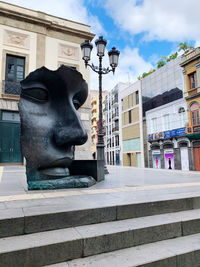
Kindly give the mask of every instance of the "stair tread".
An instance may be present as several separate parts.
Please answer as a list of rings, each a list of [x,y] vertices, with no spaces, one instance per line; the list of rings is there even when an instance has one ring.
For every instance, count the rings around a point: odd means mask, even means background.
[[[30,234],[1,238],[0,241],[0,253],[4,253],[29,248],[44,246],[51,244],[66,242],[75,240],[79,239],[83,239],[112,234],[133,230],[142,229],[155,226],[177,223],[179,223],[182,221],[200,220],[200,209],[194,209],[196,210],[191,210],[172,213],[157,215],[149,216],[138,218],[129,219],[118,221],[114,221],[96,224],[86,225],[82,226],[42,232]]]
[[[87,225],[75,227],[82,237],[87,238],[92,237],[98,235],[112,234],[114,233],[121,232],[129,230],[134,230],[154,226],[168,224],[183,221],[197,220],[200,219],[200,209],[195,209],[197,210],[191,210],[171,213],[156,215],[142,217],[122,220],[107,222],[104,223]]]
[[[176,265],[177,260],[180,262],[180,258],[178,259],[177,258],[184,254],[189,253],[200,250],[200,234],[197,234],[184,237],[179,237],[174,239],[166,240],[148,244],[138,246],[124,249],[92,256],[85,258],[76,259],[71,261],[64,262],[59,264],[50,265],[48,266],[69,267],[82,267],[80,266],[88,267],[100,267],[104,266],[115,267],[125,267],[142,266],[149,263],[160,261],[167,259],[169,260],[168,265],[155,265],[158,266],[182,266],[180,265]],[[196,262],[195,266],[199,266],[200,262]],[[193,264],[189,266],[194,266]],[[171,263],[175,263],[174,265]]]

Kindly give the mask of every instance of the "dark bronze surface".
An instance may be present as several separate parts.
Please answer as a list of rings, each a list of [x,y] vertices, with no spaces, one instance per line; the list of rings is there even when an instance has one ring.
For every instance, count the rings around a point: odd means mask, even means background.
[[[68,168],[71,164],[73,160],[74,145],[83,145],[87,140],[87,133],[83,126],[77,111],[83,104],[86,100],[88,95],[88,88],[87,84],[79,72],[69,67],[63,65],[54,72],[44,67],[38,69],[28,75],[21,83],[21,92],[19,104],[19,108],[21,123],[21,143],[22,153],[26,160],[26,166],[27,180],[29,189],[41,189],[36,182],[46,181],[47,188],[44,189],[49,189],[47,184],[51,184],[50,188],[59,188],[60,183],[64,189],[65,185],[61,180],[70,177],[70,183],[66,183],[66,188],[70,185],[82,183],[73,183]],[[45,182],[41,182],[44,186]],[[77,182],[78,177],[75,178]],[[92,184],[90,180],[89,184]]]

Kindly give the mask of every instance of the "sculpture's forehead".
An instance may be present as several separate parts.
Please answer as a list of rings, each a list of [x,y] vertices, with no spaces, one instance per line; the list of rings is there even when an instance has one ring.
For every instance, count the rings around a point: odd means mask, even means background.
[[[54,71],[52,71],[44,67],[40,68],[35,71],[30,73],[21,83],[22,90],[26,90],[26,88],[43,87],[47,89],[51,94],[57,97],[62,97],[66,95],[71,95],[73,98],[75,95],[82,104],[85,102],[88,94],[88,88],[87,84],[83,78],[82,77],[81,73],[69,67],[62,65],[58,70]]]

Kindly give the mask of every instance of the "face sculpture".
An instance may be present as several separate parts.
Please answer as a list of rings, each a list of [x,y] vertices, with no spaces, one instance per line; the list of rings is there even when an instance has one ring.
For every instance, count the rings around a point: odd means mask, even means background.
[[[19,109],[21,121],[21,141],[22,153],[26,159],[26,172],[29,189],[49,189],[48,183],[55,185],[49,188],[60,188],[56,185],[65,183],[63,179],[70,176],[68,168],[73,160],[74,145],[83,145],[87,140],[87,134],[79,117],[77,110],[82,106],[86,99],[88,94],[88,89],[87,84],[79,72],[71,68],[62,65],[58,70],[54,71],[49,70],[43,67],[29,74],[21,83],[21,94],[19,104]],[[42,183],[43,186],[37,186]]]

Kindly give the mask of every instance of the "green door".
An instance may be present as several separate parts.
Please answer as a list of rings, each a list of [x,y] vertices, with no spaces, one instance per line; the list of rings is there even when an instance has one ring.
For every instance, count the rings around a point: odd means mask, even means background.
[[[0,163],[22,163],[22,156],[20,148],[20,125],[19,123],[1,122],[0,123]]]
[[[0,123],[0,163],[8,163],[10,162],[11,150],[11,145],[12,147],[11,140],[11,136],[12,130],[10,126],[9,128],[9,125],[4,123]]]

